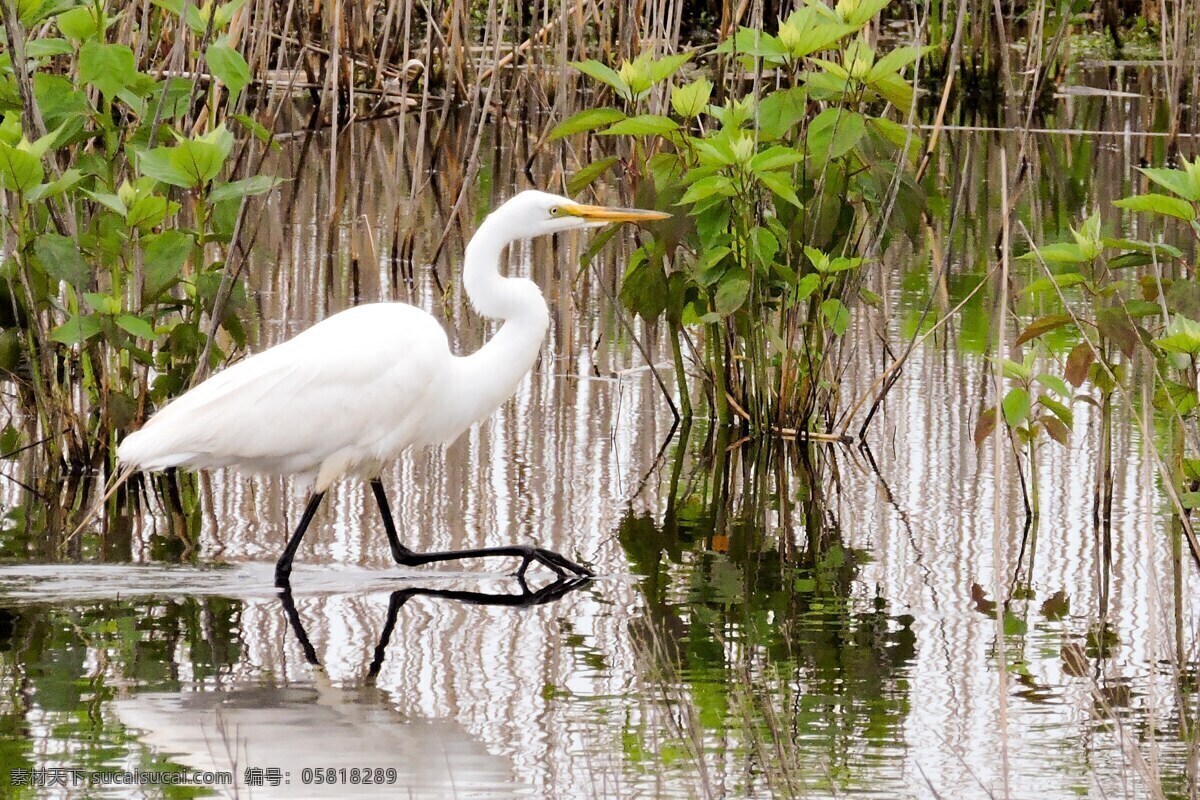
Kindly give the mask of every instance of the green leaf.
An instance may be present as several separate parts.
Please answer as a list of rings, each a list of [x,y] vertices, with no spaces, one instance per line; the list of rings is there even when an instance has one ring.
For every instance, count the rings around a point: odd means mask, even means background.
[[[798,208],[803,208],[802,204],[796,194],[791,182],[791,176],[781,172],[766,172],[755,175],[756,179],[774,193]]]
[[[921,149],[920,139],[916,132],[911,133],[906,126],[884,118],[867,118],[866,123],[868,130],[876,132],[878,136],[889,142],[897,148],[907,148],[906,153],[907,157],[914,160]]]
[[[57,15],[56,23],[60,31],[66,36],[76,41],[82,41],[95,38],[99,31],[99,25],[95,13],[95,7],[90,5],[84,5],[63,12]]]
[[[269,145],[273,150],[281,150],[279,143],[273,139],[273,133],[255,119],[245,114],[233,114],[232,117],[241,124],[257,139],[261,142]]]
[[[1006,377],[1026,382],[1032,378],[1032,371],[1022,363],[1009,359],[1002,360],[1002,374]]]
[[[34,243],[34,254],[41,267],[53,280],[66,282],[77,290],[85,288],[90,281],[91,269],[82,257],[74,239],[53,233],[42,233]]]
[[[618,122],[601,132],[602,135],[663,135],[678,129],[678,125],[675,121],[663,116],[646,114],[628,118]]]
[[[1135,211],[1146,212],[1174,217],[1187,221],[1195,219],[1195,209],[1190,203],[1180,198],[1154,193],[1123,198],[1113,202],[1115,206]]]
[[[791,147],[775,146],[758,153],[750,161],[749,166],[752,172],[759,172],[777,170],[796,164],[805,160],[805,154]]]
[[[785,36],[784,28],[780,29],[781,37],[791,57],[798,60],[813,53],[828,49],[838,41],[856,30],[856,26],[837,23],[828,23],[808,26],[802,29],[798,37],[789,33]],[[789,18],[789,23],[798,15],[807,9],[803,9]]]
[[[40,184],[44,176],[44,168],[40,159],[31,153],[0,141],[0,187],[20,193],[24,193]]]
[[[735,160],[729,141],[724,137],[707,140],[691,138],[691,143],[696,149],[701,164],[707,166],[724,166],[732,164]]]
[[[903,78],[898,75],[891,75],[879,79],[869,84],[870,88],[893,105],[905,112],[911,107],[914,93],[912,86]]]
[[[807,115],[807,90],[801,87],[773,91],[759,102],[756,117],[758,128],[762,138],[775,139],[783,138],[801,120]]]
[[[809,125],[806,142],[808,154],[818,169],[822,168],[827,161],[841,157],[855,147],[865,134],[865,120],[860,114],[839,108],[830,108],[818,115]]]
[[[752,282],[739,271],[731,271],[720,283],[716,292],[715,305],[717,313],[723,316],[728,316],[733,313],[744,304],[749,294]]]
[[[1005,396],[1002,402],[1003,415],[1008,427],[1015,428],[1022,424],[1027,418],[1030,408],[1030,399],[1028,391],[1020,386],[1010,390]]]
[[[717,193],[728,195],[734,193],[731,179],[723,175],[713,175],[698,180],[689,187],[679,202],[679,205],[699,202]]]
[[[754,252],[757,256],[758,262],[764,269],[773,264],[776,255],[780,248],[779,242],[775,235],[768,229],[763,227],[756,227],[751,232],[750,237]]]
[[[140,227],[151,228],[161,223],[168,213],[169,205],[165,197],[153,194],[137,198],[129,207],[129,210],[125,217],[126,224],[131,228]]]
[[[695,277],[696,282],[705,287],[710,286],[721,278],[726,273],[726,268],[720,264],[732,251],[728,246],[717,246],[705,250],[698,260],[690,265],[691,272]]]
[[[1048,409],[1068,427],[1073,426],[1074,419],[1073,413],[1069,407],[1062,403],[1047,395],[1044,394],[1039,397],[1039,402]]]
[[[1003,618],[1003,627],[1004,635],[1010,637],[1026,635],[1028,628],[1028,623],[1022,618],[1012,611],[1005,611]]]
[[[1063,242],[1044,245],[1031,252],[1018,256],[1022,260],[1037,260],[1040,255],[1041,260],[1049,264],[1055,263],[1064,264],[1076,264],[1088,261],[1078,244],[1074,243]]]
[[[182,141],[174,147],[160,147],[138,154],[138,167],[141,172],[164,183],[185,188],[200,188],[219,174],[225,158],[222,144],[197,139]]]
[[[60,177],[50,183],[40,184],[26,193],[26,199],[30,202],[54,197],[64,192],[77,184],[84,177],[80,171],[72,168],[64,171]]]
[[[896,74],[930,50],[930,47],[903,46],[894,49],[877,61],[866,74],[865,81],[869,84],[874,83],[888,76]]]
[[[1106,238],[1101,239],[1104,247],[1116,249],[1127,249],[1150,255],[1156,255],[1160,260],[1168,257],[1176,259],[1183,259],[1183,253],[1177,247],[1161,242],[1151,242],[1125,238]]]
[[[847,24],[852,26],[856,29],[862,27],[884,8],[891,0],[839,0],[835,7],[835,13]]]
[[[231,94],[231,104],[250,81],[251,77],[248,65],[241,53],[227,44],[223,37],[207,48],[205,55],[210,71],[228,87]]]
[[[172,161],[188,178],[193,186],[202,186],[217,176],[222,168],[226,154],[218,144],[198,140],[182,142],[173,149]]]
[[[204,34],[207,29],[207,19],[200,12],[197,2],[189,2],[186,7],[187,12],[186,23],[193,31],[199,34]],[[183,16],[185,7],[184,0],[153,0],[154,4],[166,9],[179,16]]]
[[[32,29],[44,20],[71,6],[75,0],[16,0],[15,5],[20,22],[27,28]]]
[[[1188,171],[1164,168],[1138,168],[1141,172],[1154,182],[1185,199],[1194,202],[1200,201],[1200,183]]]
[[[1182,353],[1194,356],[1200,354],[1200,324],[1177,313],[1172,319],[1166,330],[1167,335],[1162,338],[1154,340],[1155,344],[1161,348],[1170,352]]]
[[[200,136],[196,137],[195,141],[216,147],[222,159],[227,157],[231,151],[234,143],[233,135],[226,127],[224,123]],[[182,145],[188,142],[182,135],[171,131]]]
[[[121,302],[119,298],[107,294],[94,292],[82,293],[85,300],[98,314],[107,315],[115,315],[121,312]]]
[[[244,179],[215,186],[208,195],[209,202],[215,203],[234,198],[240,199],[244,197],[265,194],[283,183],[284,179],[272,176],[258,175]]]
[[[74,315],[65,323],[52,330],[49,336],[50,339],[68,346],[83,342],[100,333],[101,329],[99,320],[93,315]]]
[[[74,49],[68,40],[58,38],[49,38],[45,39],[36,39],[26,43],[26,56],[30,58],[42,58],[73,53]]]
[[[809,273],[801,278],[797,283],[793,295],[794,302],[799,302],[804,300],[811,296],[820,286],[820,276],[814,273]]]
[[[1162,313],[1162,307],[1160,304],[1137,298],[1132,298],[1126,302],[1125,308],[1130,317],[1134,319],[1139,319],[1147,317],[1159,317]]]
[[[1049,278],[1043,278],[1033,281],[1023,289],[1023,293],[1030,294],[1052,290],[1056,287],[1067,288],[1087,282],[1082,274],[1072,272],[1053,276]]]
[[[158,234],[146,235],[142,237],[145,272],[145,281],[143,299],[144,304],[155,302],[177,281],[180,275],[193,246],[192,236],[176,230],[168,230]]]
[[[670,101],[673,109],[678,115],[686,119],[690,119],[699,116],[706,109],[710,99],[713,85],[707,78],[702,77],[689,84],[673,87],[671,91]]]
[[[692,53],[682,53],[663,56],[651,61],[649,68],[649,73],[652,83],[658,83],[673,75],[692,57]]]
[[[82,193],[115,212],[124,219],[128,213],[128,209],[125,203],[118,195],[108,193],[94,192],[83,188]]]
[[[727,38],[717,47],[715,52],[765,58],[774,62],[782,63],[784,56],[788,55],[788,51],[777,37],[754,28],[742,27],[732,36]]]
[[[619,162],[619,158],[614,155],[591,162],[575,173],[567,182],[567,187],[569,195],[577,195],[589,186],[612,167]]]
[[[1036,376],[1036,380],[1043,385],[1062,396],[1068,398],[1072,397],[1072,393],[1069,386],[1065,380],[1059,376],[1048,373],[1043,373]]]
[[[843,336],[847,329],[850,321],[850,312],[841,301],[836,298],[827,298],[821,305],[821,311],[828,325],[836,336]]]
[[[805,84],[810,96],[818,100],[839,101],[850,89],[845,71],[836,65],[825,62],[820,59],[812,59],[814,63],[825,68],[824,71],[810,70],[805,75]]]
[[[247,0],[231,0],[231,2],[226,3],[215,10],[213,17],[214,27],[219,30],[228,26],[237,10],[244,6]]]
[[[149,340],[153,340],[157,339],[157,335],[150,323],[143,318],[130,314],[122,314],[116,318],[116,324],[122,329],[134,336]]]
[[[136,63],[134,53],[128,46],[102,43],[95,40],[87,40],[81,47],[79,59],[79,76],[81,81],[95,87],[108,98],[112,98],[131,84],[137,76]]]
[[[553,140],[565,137],[579,132],[588,131],[626,119],[626,114],[618,109],[607,107],[593,109],[587,109],[571,116],[555,127],[548,138]]]
[[[616,91],[617,95],[627,100],[632,100],[632,94],[630,88],[614,70],[601,62],[593,60],[578,62],[569,62],[571,66],[589,76],[607,85]]]
[[[19,144],[18,149],[24,150],[39,159],[52,147],[61,133],[66,127],[68,123],[64,123],[58,129],[47,134],[39,138],[35,141],[27,145]]]
[[[190,176],[177,166],[172,157],[174,147],[158,147],[151,150],[139,153],[136,160],[140,172],[164,183],[185,188],[193,188]]]

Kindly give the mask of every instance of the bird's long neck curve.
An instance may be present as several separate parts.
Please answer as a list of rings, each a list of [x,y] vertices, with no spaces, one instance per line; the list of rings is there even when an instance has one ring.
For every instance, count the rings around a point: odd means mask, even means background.
[[[463,287],[472,305],[481,316],[503,321],[502,326],[479,350],[458,360],[460,390],[467,394],[458,400],[468,403],[471,423],[487,416],[514,393],[519,383],[532,368],[540,352],[549,324],[549,310],[537,285],[526,279],[505,277],[498,272],[502,252],[513,240],[501,212],[487,217],[466,247],[463,272]]]

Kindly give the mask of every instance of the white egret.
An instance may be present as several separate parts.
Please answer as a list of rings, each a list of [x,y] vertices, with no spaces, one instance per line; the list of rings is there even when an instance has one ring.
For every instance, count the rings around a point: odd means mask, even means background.
[[[549,322],[549,309],[534,282],[499,274],[501,251],[513,241],[616,222],[666,219],[670,215],[654,211],[581,205],[567,198],[538,191],[525,191],[510,199],[487,217],[465,249],[463,286],[476,312],[504,323],[476,353],[454,356],[442,326],[425,311],[400,302],[361,305],[335,314],[290,339],[223,370],[165,406],[121,443],[117,455],[126,469],[212,468],[235,466],[254,472],[298,475],[312,484],[312,496],[275,569],[276,584],[287,584],[295,554],[325,492],[337,478],[351,474],[368,480],[382,515],[394,560],[405,567],[472,557],[515,556],[522,559],[517,575],[523,576],[531,561],[539,561],[561,576],[569,571],[584,576],[591,572],[556,553],[528,545],[417,553],[400,544],[380,475],[384,467],[406,449],[449,442],[494,411],[513,394],[538,357]]]

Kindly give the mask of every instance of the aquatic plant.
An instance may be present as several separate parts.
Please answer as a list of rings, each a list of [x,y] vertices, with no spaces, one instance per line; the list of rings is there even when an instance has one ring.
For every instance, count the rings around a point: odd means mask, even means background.
[[[1086,384],[1095,393],[1077,396],[1099,408],[1101,423],[1101,461],[1093,515],[1106,552],[1111,552],[1112,520],[1112,417],[1115,403],[1124,402],[1143,434],[1157,438],[1156,466],[1177,521],[1173,544],[1179,556],[1185,540],[1193,558],[1200,566],[1200,545],[1190,520],[1191,511],[1200,506],[1200,399],[1197,394],[1197,359],[1200,353],[1200,294],[1195,281],[1194,259],[1167,240],[1179,241],[1178,231],[1200,243],[1200,160],[1179,159],[1179,167],[1140,168],[1147,180],[1168,193],[1152,191],[1115,200],[1115,206],[1150,217],[1154,241],[1104,237],[1100,213],[1092,214],[1073,234],[1073,240],[1035,247],[1021,258],[1036,263],[1044,275],[1026,284],[1024,294],[1040,296],[1050,312],[1031,321],[1014,343],[1040,342],[1060,329],[1071,332],[1071,345],[1062,362],[1063,378],[1042,374],[1036,380],[1059,396],[1056,400],[1043,394],[1035,401],[1051,413],[1039,416],[1033,407],[1030,378],[1034,352],[1030,350],[1024,364],[1004,362],[1005,375],[1018,381],[1001,400],[1002,417],[1021,445],[1027,447],[1034,497],[1037,489],[1035,446],[1040,429],[1064,444],[1072,424],[1071,396]],[[980,441],[997,418],[995,406],[980,421],[975,440]],[[1141,385],[1150,392],[1143,403]]]
[[[250,118],[232,113],[249,78],[246,62],[224,35],[239,1],[219,6],[189,7],[182,23],[183,3],[164,1],[146,21],[174,40],[173,48],[197,47],[213,79],[204,83],[142,70],[132,47],[112,40],[120,21],[101,3],[30,2],[7,7],[4,32],[9,48],[0,60],[0,186],[3,190],[4,259],[0,271],[0,369],[15,382],[30,416],[25,439],[43,441],[51,463],[75,470],[104,465],[112,443],[205,369],[221,363],[228,350],[245,345],[245,294],[239,277],[242,254],[233,252],[247,197],[269,191],[278,181],[252,172],[250,151],[235,148],[235,130],[246,140],[266,132]]]
[[[875,251],[897,233],[916,229],[925,197],[913,178],[919,141],[912,131],[887,116],[889,108],[907,116],[913,104],[913,88],[903,74],[926,50],[908,45],[877,53],[863,29],[888,2],[873,0],[830,7],[812,1],[780,22],[776,34],[744,27],[715,48],[710,68],[688,82],[672,80],[692,56],[683,54],[652,58],[644,54],[614,69],[595,59],[574,65],[608,90],[616,105],[582,111],[558,125],[554,138],[588,131],[625,141],[634,172],[648,175],[638,200],[682,213],[679,224],[662,231],[636,252],[622,281],[621,298],[629,309],[648,321],[670,325],[680,401],[686,416],[691,408],[682,353],[692,330],[705,333],[694,360],[705,376],[710,411],[725,423],[739,416],[755,430],[805,436],[830,423],[838,406],[837,352],[858,303],[879,301],[861,283]],[[615,156],[588,163],[569,183],[578,192],[603,176],[619,162]],[[669,95],[669,108],[653,109],[655,97]],[[760,79],[767,69],[778,77],[773,84]]]

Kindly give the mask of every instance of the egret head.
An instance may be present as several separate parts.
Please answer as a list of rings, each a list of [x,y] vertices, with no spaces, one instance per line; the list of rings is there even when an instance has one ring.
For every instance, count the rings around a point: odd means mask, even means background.
[[[602,226],[622,222],[642,222],[670,218],[670,214],[650,210],[597,206],[581,204],[561,196],[534,190],[527,190],[516,195],[501,206],[493,215],[502,220],[507,234],[513,239],[525,239],[569,230]]]

